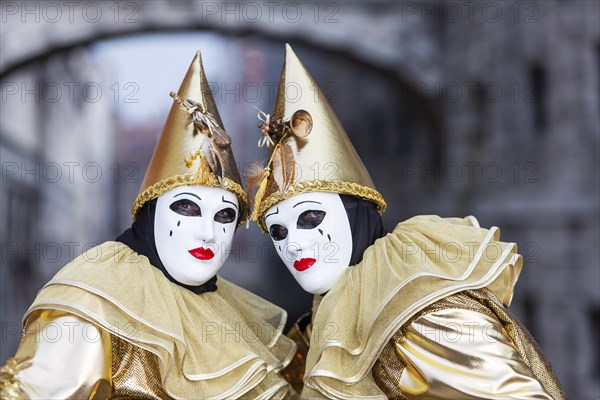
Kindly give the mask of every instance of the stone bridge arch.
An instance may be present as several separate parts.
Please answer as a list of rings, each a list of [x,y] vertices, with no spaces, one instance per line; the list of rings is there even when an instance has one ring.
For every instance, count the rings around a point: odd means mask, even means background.
[[[400,4],[387,4],[368,8],[350,3],[321,3],[236,2],[228,3],[206,2],[171,2],[164,0],[141,2],[105,2],[83,1],[20,2],[3,1],[1,7],[0,45],[2,49],[0,60],[0,78],[21,67],[58,51],[67,50],[107,38],[153,32],[204,30],[232,36],[253,35],[279,41],[293,41],[348,57],[361,64],[382,71],[403,82],[434,82],[440,78],[440,56],[433,32],[417,18],[405,14]]]

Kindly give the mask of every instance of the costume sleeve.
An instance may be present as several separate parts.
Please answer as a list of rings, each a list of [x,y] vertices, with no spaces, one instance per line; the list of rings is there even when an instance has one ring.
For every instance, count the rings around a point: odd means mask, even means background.
[[[55,310],[43,310],[28,320],[22,340],[15,356],[8,361],[1,371],[0,397],[4,399],[24,398],[63,399],[102,399],[109,398],[111,394],[111,342],[109,333],[93,324],[71,314]]]
[[[408,399],[449,399],[453,398],[468,399],[508,398],[515,399],[552,399],[534,377],[532,371],[520,355],[498,320],[485,314],[471,310],[450,308],[431,312],[417,318],[405,328],[402,335],[396,335],[393,342],[395,353],[401,360],[404,367],[401,374],[396,375],[400,393]]]

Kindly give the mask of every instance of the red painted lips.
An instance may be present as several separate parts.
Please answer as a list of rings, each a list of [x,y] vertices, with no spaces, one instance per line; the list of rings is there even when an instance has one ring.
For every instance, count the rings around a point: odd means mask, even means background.
[[[198,247],[200,248],[193,249],[188,251],[192,256],[200,260],[209,260],[213,258],[214,254],[212,250],[210,249],[206,249],[202,247]]]
[[[301,272],[306,270],[310,268],[316,261],[316,259],[312,258],[303,258],[294,262],[294,267],[297,271]]]

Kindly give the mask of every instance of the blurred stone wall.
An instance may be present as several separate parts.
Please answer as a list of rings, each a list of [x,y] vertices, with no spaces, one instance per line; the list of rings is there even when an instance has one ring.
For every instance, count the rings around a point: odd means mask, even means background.
[[[512,308],[528,326],[549,358],[572,398],[598,398],[599,348],[596,342],[600,306],[599,207],[598,177],[600,62],[598,2],[571,2],[490,2],[487,12],[476,13],[472,24],[445,23],[442,38],[445,77],[442,85],[462,84],[464,96],[459,100],[442,96],[448,163],[474,163],[475,181],[462,180],[463,185],[450,185],[457,212],[477,215],[483,226],[498,225],[507,240],[518,242],[525,261]],[[467,84],[475,89],[470,99]],[[495,170],[504,174],[497,180]]]
[[[109,96],[102,96],[98,82],[102,81],[102,70],[92,63],[85,51],[74,51],[69,53],[57,53],[43,62],[20,69],[2,79],[2,102],[0,110],[0,159],[2,170],[0,213],[1,217],[0,308],[2,331],[0,357],[3,361],[13,355],[20,338],[21,318],[33,300],[37,291],[64,265],[84,251],[105,240],[114,229],[114,220],[110,211],[114,206],[114,177],[111,170],[114,160],[114,141],[116,132],[113,128],[112,108]]]

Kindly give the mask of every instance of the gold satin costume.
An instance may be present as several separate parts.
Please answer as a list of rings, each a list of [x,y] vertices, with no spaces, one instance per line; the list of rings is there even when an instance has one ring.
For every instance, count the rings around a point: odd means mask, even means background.
[[[226,398],[273,399],[283,398],[290,387],[278,373],[294,356],[295,344],[282,334],[286,318],[285,311],[223,279],[219,279],[217,291],[197,294],[172,282],[144,256],[120,242],[105,242],[82,255],[64,267],[41,290],[23,319],[24,332],[18,352],[0,371],[0,393],[2,398],[79,399],[222,399]],[[132,218],[144,203],[173,188],[184,185],[202,185],[222,188],[235,194],[240,202],[238,224],[246,218],[246,198],[230,147],[231,141],[223,126],[207,83],[199,53],[197,53],[178,92],[170,94],[175,99],[133,208]]]
[[[297,343],[298,354],[284,371],[284,376],[304,398],[477,399],[501,398],[522,399],[565,399],[564,394],[552,369],[531,336],[507,310],[521,266],[521,259],[514,244],[499,242],[499,229],[486,230],[470,224],[477,222],[473,217],[462,219],[418,216],[399,224],[393,232],[378,240],[364,252],[363,262],[351,267],[336,285],[324,296],[315,296],[312,315],[303,317],[287,335]],[[441,241],[448,235],[452,235],[453,241]]]
[[[523,261],[514,243],[501,242],[499,228],[482,229],[475,218],[442,218],[435,216],[418,216],[398,224],[393,232],[377,240],[366,250],[360,263],[350,267],[325,296],[315,296],[312,317],[304,316],[287,335],[297,342],[298,351],[292,362],[283,372],[284,376],[304,398],[357,399],[470,399],[479,398],[560,399],[565,397],[554,373],[532,338],[507,311]],[[252,215],[263,232],[267,232],[264,217],[267,209],[301,192],[332,192],[355,196],[373,202],[382,214],[386,205],[326,99],[288,44],[273,116],[260,112],[262,136],[258,146],[269,146],[269,160],[260,177]],[[286,94],[289,86],[300,87],[300,95],[291,97]]]
[[[24,337],[17,353],[3,369],[3,398],[126,398],[149,399],[186,398],[282,398],[288,386],[276,373],[293,357],[295,345],[281,333],[287,316],[283,310],[221,278],[216,291],[198,295],[166,279],[161,271],[151,265],[146,257],[139,255],[122,243],[108,242],[92,249],[64,267],[40,292],[24,318]]]

